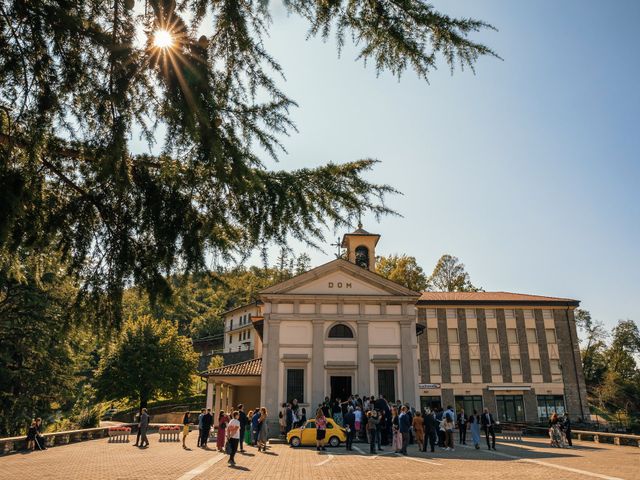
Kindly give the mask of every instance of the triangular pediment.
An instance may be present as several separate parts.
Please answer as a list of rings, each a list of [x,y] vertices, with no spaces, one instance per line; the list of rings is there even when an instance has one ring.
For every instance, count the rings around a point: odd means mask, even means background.
[[[420,294],[405,287],[342,259],[337,259],[283,282],[279,283],[261,291],[262,294],[320,295],[388,295],[416,297]]]

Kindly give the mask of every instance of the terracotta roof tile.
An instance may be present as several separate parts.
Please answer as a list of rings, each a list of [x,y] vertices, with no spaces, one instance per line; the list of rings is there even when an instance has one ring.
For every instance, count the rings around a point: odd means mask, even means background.
[[[551,304],[577,306],[580,302],[573,299],[534,295],[514,293],[510,292],[423,292],[417,304],[426,304],[435,303],[442,304],[446,302],[455,303],[465,303],[469,304],[490,302],[495,304],[499,303],[516,304]]]
[[[224,366],[211,370],[210,370],[203,374],[205,376],[260,376],[262,372],[262,358],[257,358],[234,364]]]

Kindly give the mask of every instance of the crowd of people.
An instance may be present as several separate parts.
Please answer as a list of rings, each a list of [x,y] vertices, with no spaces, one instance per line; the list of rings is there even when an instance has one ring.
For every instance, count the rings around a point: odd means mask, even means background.
[[[495,450],[496,433],[495,428],[498,423],[486,407],[481,414],[476,409],[469,415],[462,408],[457,412],[449,405],[445,410],[438,406],[416,410],[407,403],[387,401],[382,394],[378,397],[353,395],[343,402],[340,398],[331,401],[328,396],[318,406],[315,413],[316,447],[318,451],[325,450],[327,419],[331,419],[346,430],[346,450],[353,450],[353,440],[367,441],[371,454],[382,451],[384,447],[390,446],[393,452],[407,456],[407,445],[415,442],[421,452],[434,452],[436,447],[449,451],[455,451],[454,432],[458,431],[458,444],[467,445],[467,431],[471,432],[471,442],[476,449],[480,448],[482,429],[489,450]],[[234,465],[237,451],[245,452],[244,445],[256,446],[259,451],[266,451],[269,437],[267,408],[263,407],[253,409],[246,413],[241,403],[231,414],[221,410],[215,420],[211,409],[202,409],[198,417],[198,430],[197,447],[207,449],[211,434],[216,433],[216,449],[229,455],[229,464]],[[307,411],[294,399],[289,403],[283,403],[279,416],[280,433],[285,436],[293,428],[304,428],[307,422]],[[571,423],[567,412],[561,417],[555,412],[549,420],[549,435],[552,447],[567,448],[572,447],[571,432]],[[27,449],[46,450],[45,443],[41,434],[42,418],[37,418],[32,421],[27,434]],[[143,408],[138,416],[138,426],[135,447],[148,448],[149,444],[147,433],[150,419],[147,409]],[[190,430],[191,421],[190,412],[185,412],[183,419],[182,447],[187,450],[186,440]]]
[[[259,451],[266,452],[269,435],[267,418],[268,414],[266,407],[256,408],[248,412],[244,412],[244,405],[240,404],[233,412],[228,413],[223,410],[219,411],[214,425],[214,417],[210,409],[202,409],[198,417],[198,432],[197,447],[207,449],[210,436],[215,432],[216,444],[216,449],[229,455],[228,464],[235,465],[236,452],[245,452],[244,445],[251,445],[257,447]],[[183,448],[186,448],[186,438],[189,432],[190,416],[186,411],[183,420]]]
[[[480,449],[481,429],[484,433],[488,449],[495,449],[495,428],[498,423],[486,407],[481,413],[475,410],[470,414],[465,413],[464,408],[457,412],[450,406],[445,409],[436,406],[417,410],[407,403],[398,402],[388,402],[382,394],[378,397],[353,395],[346,400],[325,398],[318,406],[315,415],[317,450],[325,450],[326,419],[331,418],[346,430],[346,450],[352,450],[354,440],[366,441],[369,445],[370,453],[375,453],[390,445],[395,453],[407,455],[407,446],[415,441],[421,451],[426,452],[428,447],[434,453],[436,446],[450,452],[455,450],[454,433],[457,429],[460,444],[466,445],[467,431],[470,430],[473,444],[476,449]],[[282,404],[282,408],[279,414],[281,433],[285,435],[293,428],[304,427],[307,419],[306,409],[301,407],[295,398],[289,403]]]

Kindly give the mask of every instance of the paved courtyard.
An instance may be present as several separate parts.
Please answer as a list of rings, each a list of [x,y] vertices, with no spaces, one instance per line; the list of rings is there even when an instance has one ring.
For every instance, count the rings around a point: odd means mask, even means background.
[[[410,457],[397,456],[386,451],[381,455],[371,456],[366,453],[368,446],[357,443],[358,451],[346,452],[343,447],[320,453],[311,448],[293,449],[283,444],[275,444],[264,454],[249,446],[245,455],[238,454],[236,468],[228,467],[226,456],[215,451],[205,451],[195,447],[196,437],[192,433],[187,442],[192,450],[183,450],[180,443],[158,443],[158,434],[150,436],[151,447],[141,451],[130,443],[108,443],[106,439],[96,440],[52,448],[44,452],[14,454],[0,457],[0,479],[165,479],[169,480],[232,479],[258,478],[262,480],[340,479],[347,480],[415,479],[433,475],[442,479],[535,479],[540,478],[569,479],[590,478],[640,480],[640,448],[595,444],[588,442],[575,442],[573,449],[561,450],[549,448],[543,439],[527,439],[521,443],[497,443],[498,452],[459,447],[453,452],[437,451],[433,454],[417,453],[415,446],[410,447]]]

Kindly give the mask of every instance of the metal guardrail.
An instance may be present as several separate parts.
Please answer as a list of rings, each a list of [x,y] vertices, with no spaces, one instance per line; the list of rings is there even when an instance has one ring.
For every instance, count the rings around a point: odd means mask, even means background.
[[[640,435],[636,435],[623,433],[582,430],[577,430],[571,429],[572,438],[579,440],[586,441],[592,440],[596,443],[612,443],[615,445],[627,445],[640,447]],[[523,433],[528,432],[534,432],[539,433],[543,436],[547,436],[549,427],[531,425],[522,423],[504,423],[499,426],[504,430],[511,431],[520,429]],[[606,440],[612,440],[609,442]]]

